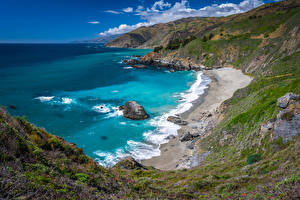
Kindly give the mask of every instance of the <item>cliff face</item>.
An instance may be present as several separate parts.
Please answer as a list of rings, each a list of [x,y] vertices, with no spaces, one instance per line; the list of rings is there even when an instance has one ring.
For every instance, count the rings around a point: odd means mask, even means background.
[[[146,64],[151,64],[178,69],[179,68],[187,70],[191,69],[200,70],[204,68],[215,68],[229,66],[240,68],[245,72],[252,73],[269,73],[265,67],[279,57],[290,55],[299,49],[300,35],[300,0],[289,0],[277,3],[267,4],[246,13],[220,18],[189,18],[168,23],[147,27],[143,27],[121,37],[107,44],[106,46],[143,48],[147,47],[152,48],[156,47],[155,54],[149,55],[142,60]]]

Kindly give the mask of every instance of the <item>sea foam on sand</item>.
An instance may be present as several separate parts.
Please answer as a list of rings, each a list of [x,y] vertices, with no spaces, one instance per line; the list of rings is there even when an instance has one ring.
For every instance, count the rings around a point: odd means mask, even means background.
[[[143,134],[144,138],[144,142],[138,142],[130,140],[127,143],[125,150],[121,149],[117,149],[115,153],[97,151],[95,154],[103,159],[96,159],[96,161],[105,166],[112,166],[123,158],[127,156],[131,156],[138,161],[151,158],[160,155],[160,145],[168,142],[168,136],[174,135],[175,136],[177,135],[177,131],[180,127],[180,126],[168,121],[167,118],[170,116],[174,116],[185,112],[192,108],[194,100],[196,100],[204,93],[210,82],[210,80],[208,77],[204,76],[202,72],[196,72],[196,80],[187,91],[184,92],[179,95],[180,102],[175,109],[170,110],[169,112],[162,115],[149,120],[150,125],[157,127],[154,131],[148,131]],[[122,111],[115,107],[113,113],[109,113],[109,117],[122,116]]]

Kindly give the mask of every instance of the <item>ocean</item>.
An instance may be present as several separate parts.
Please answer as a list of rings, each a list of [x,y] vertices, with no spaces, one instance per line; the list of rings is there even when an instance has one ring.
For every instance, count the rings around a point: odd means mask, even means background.
[[[123,63],[122,60],[132,58],[136,55],[144,55],[152,50],[148,49],[143,50],[131,49],[106,48],[97,44],[0,44],[0,105],[6,106],[11,115],[25,116],[29,121],[51,133],[59,136],[83,149],[85,153],[93,158],[103,166],[111,166],[126,156],[131,156],[138,160],[146,159],[160,155],[159,145],[166,142],[169,135],[176,135],[179,126],[167,121],[168,116],[182,113],[192,108],[192,103],[203,93],[210,81],[202,72],[182,71],[171,73],[166,69],[161,69],[150,67],[143,69],[135,69]],[[151,118],[143,121],[135,121],[124,118],[118,107],[130,100],[134,100],[143,106]]]

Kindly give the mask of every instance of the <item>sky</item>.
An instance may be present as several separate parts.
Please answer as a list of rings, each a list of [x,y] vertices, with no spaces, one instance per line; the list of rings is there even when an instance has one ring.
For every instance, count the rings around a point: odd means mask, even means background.
[[[59,43],[97,38],[103,36],[126,33],[141,26],[149,26],[159,23],[163,23],[186,17],[191,17],[198,16],[202,17],[219,16],[225,16],[237,13],[245,12],[262,4],[277,1],[275,0],[104,0],[8,0],[0,0],[0,43]]]

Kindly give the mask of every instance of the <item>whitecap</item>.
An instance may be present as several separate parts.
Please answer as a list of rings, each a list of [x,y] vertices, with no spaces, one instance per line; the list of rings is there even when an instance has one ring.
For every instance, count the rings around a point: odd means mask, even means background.
[[[34,99],[40,100],[42,102],[46,102],[50,101],[54,98],[56,97],[54,96],[42,96],[34,98]]]
[[[62,104],[71,104],[73,101],[71,98],[63,97],[62,100]]]
[[[99,150],[93,153],[100,158],[98,158],[95,159],[96,162],[105,167],[109,167],[114,165],[122,159],[128,156],[128,154],[124,152],[125,151],[121,149],[117,149],[115,152],[115,153],[106,152]]]
[[[93,108],[92,109],[97,112],[103,113],[107,113],[111,111],[106,105],[102,104],[102,105],[93,106]]]
[[[148,144],[144,142],[137,142],[132,140],[128,140],[130,141],[127,141],[128,149],[128,153],[135,159],[139,161],[142,160],[149,159],[155,156],[159,156],[160,154],[159,146],[157,145],[152,144]]]
[[[180,103],[175,108],[164,114],[155,118],[151,119],[148,123],[153,126],[157,128],[153,131],[148,131],[143,134],[145,142],[152,145],[132,145],[133,143],[131,141],[131,148],[135,148],[129,152],[135,152],[131,155],[136,159],[147,159],[155,156],[159,156],[160,154],[159,145],[163,144],[168,142],[168,136],[172,135],[176,136],[178,134],[177,132],[180,128],[180,126],[169,121],[166,119],[170,116],[175,116],[183,113],[189,110],[193,106],[193,102],[198,99],[200,95],[202,95],[210,82],[208,78],[204,76],[202,72],[198,72],[196,75],[197,79],[196,80],[187,91],[179,94],[175,94],[177,98],[179,98]],[[142,158],[142,153],[146,153],[149,155],[146,155]],[[148,152],[151,146],[153,152]]]
[[[109,118],[123,116],[123,111],[118,108],[120,107],[112,107],[112,108],[114,112],[109,113],[107,116],[107,118]]]
[[[180,114],[185,112],[193,107],[193,102],[198,99],[200,95],[202,95],[210,82],[208,78],[204,76],[202,72],[198,72],[196,75],[197,79],[186,92],[174,94],[179,99],[180,103],[175,108],[164,114],[160,116],[154,118],[148,121],[149,125],[156,127],[155,131],[148,131],[143,133],[144,138],[144,142],[139,142],[131,140],[128,141],[126,146],[125,151],[121,149],[116,150],[115,153],[101,152],[99,151],[94,153],[102,158],[95,160],[103,166],[112,166],[123,158],[127,156],[131,156],[135,159],[139,161],[152,158],[160,155],[160,145],[168,142],[168,136],[172,135],[176,136],[179,128],[180,130],[180,126],[175,124],[168,121],[167,120],[168,117]],[[109,117],[122,116],[122,111],[117,107],[113,107],[114,112],[108,114]],[[119,123],[125,125],[122,121]]]
[[[129,66],[127,67],[123,67],[123,69],[132,69],[134,68]]]

